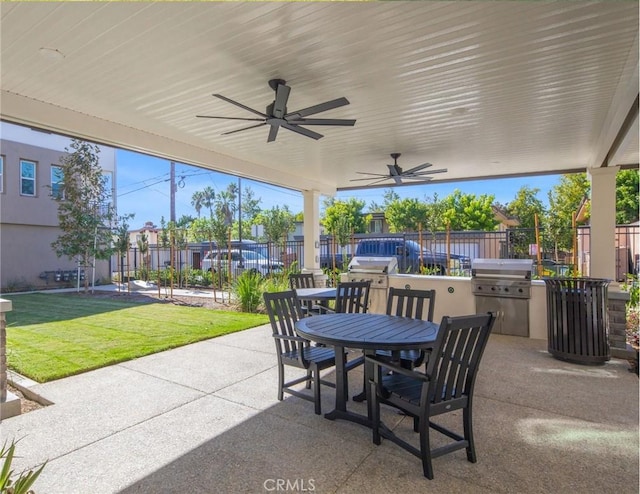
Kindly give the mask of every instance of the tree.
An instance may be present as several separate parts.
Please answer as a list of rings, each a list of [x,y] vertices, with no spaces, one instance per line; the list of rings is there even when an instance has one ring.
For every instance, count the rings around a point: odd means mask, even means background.
[[[453,193],[443,199],[443,216],[445,223],[450,225],[451,230],[456,231],[474,230],[487,231],[494,231],[498,223],[494,216],[492,205],[494,200],[494,196],[485,194],[478,196],[474,194],[466,194],[457,189]]]
[[[435,233],[435,232],[445,230],[446,228],[444,213],[445,211],[445,204],[438,197],[437,193],[434,193],[432,197],[425,197],[426,210],[425,219],[422,226],[424,230]]]
[[[140,256],[141,264],[141,268],[145,281],[148,281],[148,274],[149,276],[148,268],[150,261],[150,259],[148,255],[149,251],[149,243],[147,235],[143,233],[137,241],[137,245]]]
[[[201,215],[201,211],[205,204],[206,198],[204,191],[197,191],[193,193],[191,203],[196,212],[199,219]]]
[[[425,223],[427,212],[427,205],[415,198],[406,198],[404,199],[395,199],[387,205],[385,212],[385,218],[389,226],[390,231],[395,233],[397,232],[418,231],[419,227]]]
[[[535,228],[535,214],[541,219],[545,213],[544,205],[537,195],[541,189],[527,187],[529,186],[523,185],[517,192],[515,198],[506,205],[505,210],[509,215],[518,219],[521,228]]]
[[[546,232],[555,246],[556,256],[558,250],[572,250],[572,242],[573,238],[572,225],[573,214],[577,212],[584,199],[588,197],[590,190],[590,185],[585,173],[575,173],[562,175],[558,184],[554,186],[548,195],[549,201],[549,214],[546,220]]]
[[[262,224],[264,229],[264,234],[268,241],[277,243],[285,241],[288,237],[288,234],[295,229],[294,223],[296,219],[289,209],[286,205],[281,209],[278,205],[268,210],[264,210],[258,214],[255,220],[256,224]]]
[[[135,217],[133,213],[128,215],[122,216],[117,219],[114,231],[114,249],[120,259],[120,279],[121,283],[124,282],[124,259],[130,247],[129,225],[128,221]]]
[[[640,203],[639,202],[639,171],[637,170],[622,170],[617,173],[616,178],[616,220],[617,224],[629,224],[638,220]]]
[[[242,194],[241,201],[241,211],[240,213],[242,221],[242,238],[244,239],[253,237],[251,229],[251,225],[254,224],[255,217],[261,212],[260,203],[262,202],[261,198],[256,198],[255,194],[251,188],[247,186]],[[240,234],[238,222],[234,222],[233,231],[237,232],[237,238],[240,238]]]
[[[543,203],[537,197],[539,189],[535,188],[533,189],[525,185],[517,191],[515,198],[504,207],[504,210],[509,216],[517,218],[521,229],[517,231],[510,231],[510,247],[513,253],[520,257],[528,257],[530,252],[529,246],[536,243],[535,224],[536,214],[538,218],[538,226],[542,228],[545,218],[545,209]]]
[[[365,201],[354,198],[350,198],[346,201],[329,198],[324,201],[324,214],[321,220],[322,225],[329,234],[336,235],[339,229],[339,225],[347,224],[350,230],[356,233],[365,233],[367,225],[370,220],[370,216],[364,214],[363,210],[365,206]]]
[[[70,145],[71,151],[67,148],[66,153],[60,160],[63,176],[61,192],[52,198],[58,203],[58,222],[62,232],[51,245],[58,257],[65,256],[70,259],[75,259],[79,266],[90,266],[98,259],[108,259],[112,252],[112,223],[115,218],[115,208],[110,200],[111,192],[107,187],[107,179],[104,175],[99,163],[99,147],[74,138]],[[85,276],[84,289],[88,290],[88,276]]]

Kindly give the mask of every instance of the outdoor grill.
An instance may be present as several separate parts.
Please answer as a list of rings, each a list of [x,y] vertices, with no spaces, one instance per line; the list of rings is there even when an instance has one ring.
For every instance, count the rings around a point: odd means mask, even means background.
[[[347,281],[371,281],[371,289],[387,289],[389,285],[388,275],[397,273],[398,269],[397,259],[394,257],[369,257],[357,256],[352,258],[348,266]]]
[[[495,333],[522,336],[529,336],[529,300],[531,296],[531,279],[533,264],[532,259],[473,259],[472,264],[472,292],[475,296],[476,312],[495,312],[497,316],[493,331]]]
[[[348,266],[348,272],[346,276],[347,281],[371,281],[371,289],[369,295],[369,312],[385,313],[389,282],[388,275],[397,273],[398,269],[397,257],[375,257],[355,256],[350,262]]]

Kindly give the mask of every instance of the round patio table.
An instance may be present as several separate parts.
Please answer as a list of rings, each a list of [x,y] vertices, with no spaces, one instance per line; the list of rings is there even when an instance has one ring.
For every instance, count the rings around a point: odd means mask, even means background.
[[[315,342],[335,347],[336,363],[336,396],[335,409],[324,416],[329,419],[343,419],[369,426],[371,425],[370,394],[369,386],[366,387],[368,413],[366,417],[347,410],[348,392],[347,368],[345,348],[361,349],[367,354],[372,354],[377,350],[386,350],[429,349],[433,348],[437,335],[439,325],[430,321],[380,314],[337,313],[333,314],[325,314],[304,318],[295,323],[296,332],[301,336]],[[365,362],[365,378],[367,383],[373,372],[372,365]]]

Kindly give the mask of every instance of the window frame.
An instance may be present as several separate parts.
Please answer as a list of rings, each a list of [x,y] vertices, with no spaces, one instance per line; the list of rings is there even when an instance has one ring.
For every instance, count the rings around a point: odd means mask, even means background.
[[[19,188],[20,196],[29,197],[37,197],[37,162],[35,161],[20,158],[19,163]],[[27,164],[32,165],[33,167],[33,177],[23,176],[23,165]],[[33,184],[33,193],[26,193],[24,190],[24,181],[31,181]]]
[[[65,198],[64,187],[64,170],[62,166],[58,165],[52,164],[50,174],[51,197],[55,199],[59,199],[64,200]],[[54,182],[54,170],[59,170],[61,173],[61,181]],[[62,186],[62,190],[58,190],[56,195],[55,186]]]
[[[0,194],[5,192],[4,191],[4,169],[5,155],[0,155]]]

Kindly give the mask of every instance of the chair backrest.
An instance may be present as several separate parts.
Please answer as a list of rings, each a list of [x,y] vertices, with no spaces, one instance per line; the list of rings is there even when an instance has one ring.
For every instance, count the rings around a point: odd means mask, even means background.
[[[315,288],[315,279],[313,273],[298,273],[294,274],[289,274],[289,283],[291,289],[304,288]]]
[[[335,306],[335,312],[344,313],[367,313],[370,285],[371,281],[359,281],[357,282],[346,282],[338,283],[336,291]]]
[[[390,287],[387,301],[386,314],[415,319],[423,319],[427,321],[433,321],[436,290],[430,290],[401,289]]]
[[[297,299],[293,290],[280,292],[268,293],[263,294],[266,309],[272,328],[273,336],[297,336],[294,326],[295,322],[303,317],[298,299]],[[296,349],[296,342],[275,338],[276,347],[279,354],[287,353]]]
[[[471,396],[479,364],[495,320],[495,314],[490,313],[465,316],[453,317],[444,316],[440,325],[435,346],[432,352],[427,365],[427,373],[431,378],[429,384],[428,400],[434,404],[466,396]]]

